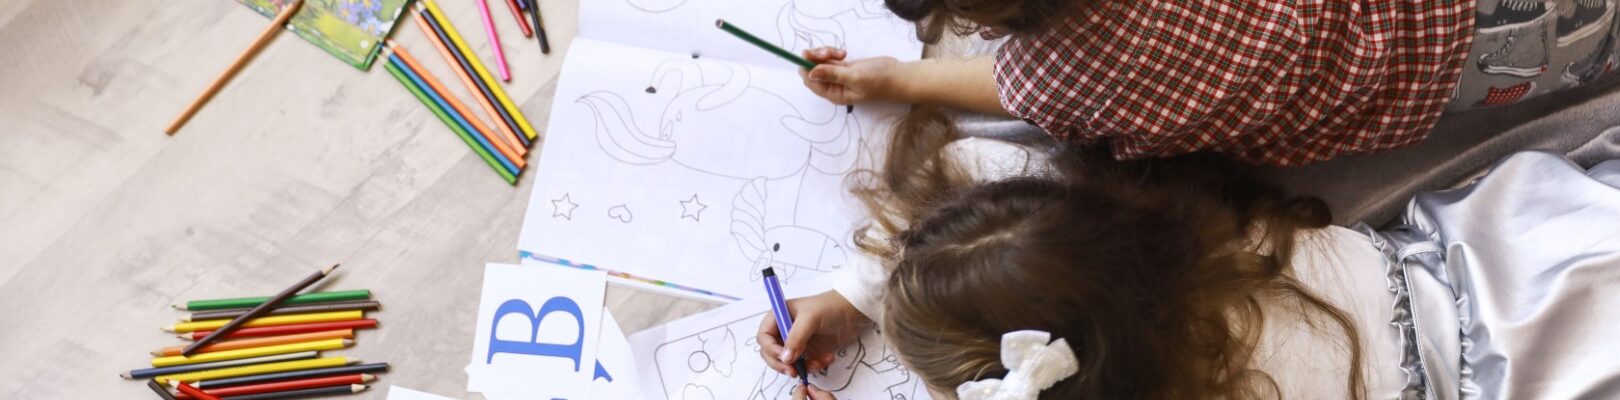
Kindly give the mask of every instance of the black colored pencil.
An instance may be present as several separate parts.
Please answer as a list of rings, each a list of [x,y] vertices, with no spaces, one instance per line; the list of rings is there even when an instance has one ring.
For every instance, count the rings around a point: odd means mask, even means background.
[[[364,364],[323,368],[256,375],[200,381],[193,385],[201,389],[213,389],[221,387],[260,383],[274,381],[361,373],[375,373],[386,372],[389,367],[387,363]]]
[[[535,35],[538,39],[539,45],[543,54],[549,54],[550,50],[550,46],[539,9],[539,0],[534,0],[534,4],[531,4],[528,10],[534,21],[534,29]]]
[[[205,346],[235,330],[250,319],[257,318],[275,306],[298,293],[298,292],[320,280],[339,266],[335,264],[333,266],[323,269],[312,274],[263,303],[238,316],[227,323],[201,339],[192,343],[181,351],[181,356],[189,356]]]
[[[352,384],[352,385],[338,386],[287,391],[223,397],[222,400],[260,400],[283,399],[334,395],[359,393],[367,388],[367,385]]]
[[[147,386],[161,397],[166,400],[176,400],[176,397],[160,384],[158,384],[156,380],[147,380]]]
[[[372,311],[380,308],[380,302],[373,300],[352,301],[295,305],[281,305],[273,308],[263,315],[267,316],[306,313],[338,311],[361,310]],[[247,308],[239,308],[196,312],[182,319],[186,322],[214,319],[234,318],[251,310]]]
[[[493,105],[502,123],[506,124],[516,135],[525,148],[529,147],[531,143],[522,130],[495,95],[492,90],[471,65],[467,58],[469,56],[461,53],[451,40],[443,27],[437,21],[427,9],[419,10],[429,26],[440,40],[454,57],[460,66],[476,85],[484,97]]]

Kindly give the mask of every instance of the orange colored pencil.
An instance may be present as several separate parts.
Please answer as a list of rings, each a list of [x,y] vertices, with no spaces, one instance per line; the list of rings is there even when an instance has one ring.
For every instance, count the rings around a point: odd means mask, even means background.
[[[208,394],[187,384],[187,383],[179,381],[172,381],[175,388],[182,393],[189,395],[196,399],[205,400],[221,400],[220,397]]]
[[[252,338],[219,342],[202,347],[197,351],[201,353],[241,349],[331,339],[351,339],[355,336],[353,329],[334,330],[296,334]],[[185,345],[166,347],[150,353],[158,357],[178,356]]]
[[[434,77],[426,72],[425,68],[413,57],[401,47],[390,40],[386,42],[390,50],[399,55],[408,67],[416,72],[419,77],[430,86],[431,90],[438,92],[455,111],[462,114],[472,124],[475,129],[520,169],[525,168],[525,161],[520,154],[516,152],[513,148],[522,148],[521,144],[507,143],[506,138],[496,134],[478,118],[474,116],[470,111],[458,98],[454,96]]]
[[[494,125],[500,128],[505,137],[503,139],[521,155],[526,155],[528,149],[523,146],[517,137],[518,133],[514,132],[512,127],[506,125],[492,100],[482,95],[482,91],[467,71],[461,68],[459,62],[451,52],[449,45],[440,41],[436,33],[421,14],[412,12],[412,16],[434,46],[452,67],[452,69],[461,80],[466,88],[481,105],[492,120],[497,121]]]
[[[522,9],[519,5],[516,0],[506,0],[506,2],[513,14],[525,37],[532,37],[533,33],[528,21],[524,16]]]

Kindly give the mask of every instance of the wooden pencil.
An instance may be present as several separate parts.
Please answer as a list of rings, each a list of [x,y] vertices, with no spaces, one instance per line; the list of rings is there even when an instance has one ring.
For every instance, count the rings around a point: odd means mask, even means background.
[[[205,353],[197,353],[190,356],[176,356],[158,357],[151,360],[151,366],[156,367],[162,367],[222,361],[312,351],[336,350],[351,346],[355,341],[348,339],[324,339],[320,340],[276,345]]]
[[[484,80],[477,78],[469,58],[455,50],[449,43],[449,37],[438,24],[429,16],[424,9],[412,15],[415,20],[441,55],[457,74],[474,97],[480,101],[489,115],[509,138],[509,143],[516,143],[513,147],[520,150],[519,155],[526,154],[529,142],[523,139],[524,135],[519,132],[520,128],[511,114],[499,104],[492,88]]]
[[[538,0],[531,4],[528,10],[534,21],[536,35],[539,43],[540,48],[543,54],[549,54],[550,50],[550,46],[548,37],[545,31]]]
[[[314,359],[258,364],[227,368],[158,376],[154,378],[160,382],[166,384],[171,381],[193,382],[206,380],[237,377],[272,373],[342,366],[359,362],[359,359],[344,357],[327,357]]]
[[[530,27],[524,12],[526,6],[522,4],[517,0],[507,0],[505,1],[513,14],[519,27],[525,37],[532,37],[533,34]]]
[[[367,389],[367,385],[354,385],[287,391],[245,395],[231,397],[231,400],[265,400],[298,398],[338,395],[359,393]]]
[[[211,395],[222,397],[230,397],[256,394],[329,387],[368,383],[376,379],[373,374],[353,374],[272,382],[212,389],[198,388]],[[176,397],[180,400],[193,400],[192,396],[182,394]]]
[[[193,343],[186,348],[182,350],[182,355],[187,356],[195,352],[200,348],[243,325],[256,318],[273,307],[294,296],[298,292],[320,280],[339,267],[338,263],[334,265],[311,274],[280,293],[221,326],[213,333]],[[268,317],[272,318],[285,318],[283,317]]]
[[[222,400],[217,396],[211,395],[193,387],[184,382],[176,381],[171,382],[175,387],[175,388],[181,392],[199,400]]]
[[[330,339],[350,339],[354,337],[353,329],[340,329],[324,331],[285,335],[219,341],[199,349],[199,354],[214,352],[303,342]],[[177,356],[185,345],[168,346],[150,353],[155,357]]]
[[[447,113],[443,110],[397,66],[393,62],[385,63],[385,68],[398,80],[421,102],[444,123],[493,169],[509,184],[516,184],[516,176],[491,154],[486,150]]]
[[[225,338],[237,338],[282,335],[344,329],[365,329],[376,328],[378,323],[375,319],[361,319],[356,320],[271,326],[252,328],[244,328],[226,335]],[[196,331],[178,335],[182,340],[198,340],[214,332],[212,331]]]
[[[516,149],[521,147],[520,143],[508,143],[503,139],[516,139],[503,137],[486,126],[458,99],[441,83],[434,77],[426,72],[425,68],[404,49],[389,41],[388,46],[404,63],[408,70],[413,71],[415,75],[428,85],[426,89],[436,93],[441,99],[445,100],[452,109],[461,115],[470,123],[472,128],[494,146],[501,153],[516,165],[518,169],[524,168],[526,163]]]
[[[735,36],[753,45],[789,61],[804,69],[810,69],[815,68],[816,64],[776,45],[762,39],[735,26],[722,19],[717,19],[715,24],[718,28]]]
[[[148,380],[147,385],[150,389],[156,393],[162,398],[166,400],[177,400],[175,396],[172,394],[165,388],[154,380]]]
[[[489,84],[497,101],[512,117],[517,123],[525,138],[527,144],[538,136],[521,112],[505,93],[502,87],[498,85],[476,57],[469,56],[474,54],[455,28],[449,21],[446,16],[433,0],[424,0],[420,3],[425,5],[430,12],[429,16],[435,20],[449,38],[451,43],[461,54],[468,55],[467,59],[478,76]]]
[[[380,309],[380,302],[372,300],[364,300],[360,301],[352,301],[310,304],[292,305],[283,304],[272,309],[265,314],[265,316],[299,314],[322,312],[359,310],[366,311],[374,311]],[[201,320],[233,318],[246,313],[251,309],[243,308],[203,311],[195,312],[181,319],[181,321],[186,322]]]
[[[386,372],[389,367],[387,363],[364,364],[299,370],[286,372],[270,373],[229,378],[205,380],[197,382],[195,386],[201,389],[205,389],[272,382],[287,380],[360,373],[367,374]]]
[[[322,322],[331,322],[364,319],[364,312],[359,310],[283,315],[248,319],[243,322],[237,323],[232,329],[239,327],[261,327]],[[170,332],[183,333],[204,330],[211,330],[218,331],[222,330],[241,317],[234,319],[217,319],[176,323],[163,329]],[[182,354],[186,353],[183,349]]]
[[[184,304],[175,304],[173,308],[184,311],[203,311],[238,308],[242,308],[246,311],[271,299],[268,295],[261,297],[253,297],[198,300],[189,301]],[[296,295],[289,299],[280,303],[276,307],[296,305],[361,300],[369,299],[371,295],[370,290],[361,289],[342,291],[319,292]]]
[[[168,126],[165,130],[166,134],[172,136],[212,97],[238,72],[246,65],[251,58],[273,39],[286,23],[301,7],[303,0],[295,0],[278,13],[272,22],[246,50],[223,72],[178,116]]]
[[[247,365],[299,360],[312,359],[319,356],[319,351],[305,351],[299,352],[229,360],[192,364],[140,369],[132,370],[121,375],[125,379],[141,379],[159,376]]]
[[[482,135],[474,135],[475,129],[464,116],[452,108],[444,96],[431,88],[419,74],[404,63],[397,53],[389,52],[389,62],[398,69],[409,79],[416,88],[430,99],[438,109],[446,114],[484,150],[499,162],[507,171],[515,176],[521,173],[521,169],[512,160],[499,150],[498,141],[492,143]]]
[[[485,26],[486,32],[489,37],[491,48],[495,56],[496,65],[502,81],[510,81],[510,74],[502,46],[487,4],[487,0],[475,0],[478,4],[478,8]]]

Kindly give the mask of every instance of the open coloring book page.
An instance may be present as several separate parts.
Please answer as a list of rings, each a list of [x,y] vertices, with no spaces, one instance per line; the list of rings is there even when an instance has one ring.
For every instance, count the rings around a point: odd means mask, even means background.
[[[781,40],[793,51],[856,37],[866,51],[913,58],[922,51],[905,22],[896,26],[878,1],[815,1],[815,8],[792,1],[678,1],[606,0],[587,3],[582,23],[616,39],[611,41],[586,35],[572,43],[557,91],[522,234],[519,250],[698,290],[681,294],[726,301],[758,294],[761,268],[774,266],[784,284],[833,273],[858,259],[850,239],[865,215],[860,205],[849,196],[848,173],[874,165],[899,106],[838,107],[806,90],[794,66],[713,27],[713,16],[723,13],[732,21],[756,21],[762,29],[780,15],[798,16],[812,9],[845,10],[828,15],[855,21],[824,26],[791,23]],[[653,48],[666,39],[699,47],[674,50]],[[717,57],[734,53],[745,63]],[[612,36],[637,29],[640,33]],[[884,16],[869,20],[870,12]]]
[[[758,65],[792,68],[789,64],[716,28],[715,20],[723,19],[764,39],[796,53],[813,47],[830,46],[846,49],[853,59],[884,55],[910,61],[921,57],[922,44],[916,40],[913,24],[897,18],[884,7],[883,0],[592,0],[581,4],[581,36],[604,41]]]
[[[704,400],[727,399],[765,400],[790,399],[792,389],[799,381],[767,368],[760,356],[755,335],[762,319],[770,310],[765,297],[761,295],[634,334],[629,339],[632,352],[638,360],[642,394],[649,398],[677,400]],[[839,399],[850,400],[881,399],[890,400],[930,399],[925,385],[902,365],[877,332],[869,331],[852,344],[839,352],[833,365],[823,371],[811,371],[810,380],[813,385],[833,392]],[[831,286],[819,281],[785,288],[789,297],[797,297],[816,293]]]

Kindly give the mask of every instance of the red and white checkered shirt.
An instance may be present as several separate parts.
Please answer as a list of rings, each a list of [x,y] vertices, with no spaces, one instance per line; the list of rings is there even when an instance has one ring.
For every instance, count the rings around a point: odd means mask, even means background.
[[[1122,159],[1216,151],[1255,164],[1300,165],[1348,154],[1360,154],[1410,145],[1425,137],[1451,98],[1473,37],[1475,0],[1096,0],[1087,2],[1044,33],[1014,37],[999,51],[995,73],[1003,108],[1062,139],[1105,143]]]

